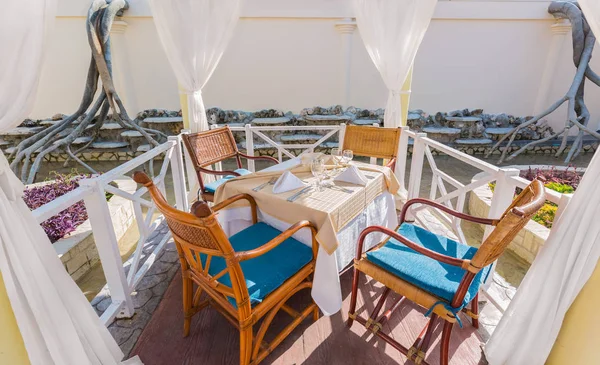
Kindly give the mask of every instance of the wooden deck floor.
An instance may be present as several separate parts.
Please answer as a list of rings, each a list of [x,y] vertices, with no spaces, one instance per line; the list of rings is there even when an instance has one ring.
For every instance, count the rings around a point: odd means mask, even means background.
[[[181,295],[182,288],[180,274],[177,274],[148,325],[145,329],[131,355],[139,355],[146,365],[176,365],[181,364],[216,365],[239,364],[238,333],[216,310],[209,308],[202,311],[193,318],[190,337],[182,338],[183,321]],[[350,297],[352,270],[341,276],[344,306],[341,312],[329,317],[322,317],[315,323],[309,317],[271,354],[261,364],[291,365],[372,364],[397,364],[412,363],[390,346],[366,332],[362,325],[355,323],[350,330],[345,325]],[[486,364],[480,349],[481,337],[465,318],[463,328],[455,327],[450,344],[451,364],[457,365]],[[422,315],[424,310],[406,304],[396,311],[383,330],[408,348],[427,321]],[[361,275],[361,280],[358,303],[359,313],[372,310],[383,288]],[[425,360],[431,364],[439,363],[439,340],[442,326],[438,325],[435,330],[433,342]],[[307,291],[292,298],[291,306],[299,309],[311,298]],[[274,322],[271,332],[276,332],[288,323],[289,317],[284,313],[279,313]],[[388,303],[394,298],[390,295]]]

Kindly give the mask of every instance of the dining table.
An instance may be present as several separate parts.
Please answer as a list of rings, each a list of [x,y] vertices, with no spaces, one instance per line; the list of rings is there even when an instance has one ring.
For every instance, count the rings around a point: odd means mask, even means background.
[[[325,316],[336,314],[341,309],[343,300],[339,275],[354,260],[359,236],[365,228],[375,225],[395,230],[398,225],[398,218],[395,202],[395,196],[398,191],[399,185],[394,173],[387,167],[357,162],[350,163],[357,167],[366,179],[366,184],[354,184],[331,179],[323,189],[302,189],[302,194],[298,194],[301,188],[277,194],[273,193],[273,181],[287,171],[291,172],[306,184],[314,186],[316,179],[311,173],[310,167],[302,163],[302,158],[296,157],[257,172],[231,179],[219,186],[215,194],[215,204],[239,193],[249,194],[256,200],[259,220],[281,231],[285,230],[298,221],[308,220],[318,228],[316,238],[319,245],[311,294],[313,299]],[[239,201],[219,212],[218,219],[226,234],[230,236],[252,225],[252,217],[250,206],[244,201]],[[372,233],[367,236],[364,249],[369,249],[383,241],[386,237],[380,233]],[[310,229],[299,231],[292,237],[309,246],[313,245]]]

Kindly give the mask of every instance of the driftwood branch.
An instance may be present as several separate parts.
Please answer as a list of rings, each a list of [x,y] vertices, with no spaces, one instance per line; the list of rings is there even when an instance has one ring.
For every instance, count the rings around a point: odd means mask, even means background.
[[[560,1],[554,1],[549,5],[548,12],[558,19],[568,19],[572,26],[573,54],[573,62],[577,69],[571,85],[566,94],[547,109],[526,122],[517,126],[505,135],[491,148],[486,157],[490,156],[494,150],[500,149],[502,143],[508,140],[502,151],[499,161],[501,163],[506,160],[510,160],[526,150],[539,144],[555,138],[562,137],[561,144],[556,154],[557,158],[567,150],[569,131],[573,128],[578,128],[579,132],[569,150],[565,162],[569,162],[582,151],[584,135],[588,134],[600,140],[600,135],[587,126],[590,120],[590,114],[584,100],[585,81],[588,80],[600,87],[600,76],[593,71],[589,64],[596,40],[582,12],[577,3]],[[548,137],[528,143],[507,157],[509,151],[519,131],[537,122],[551,114],[566,102],[567,104],[567,116],[564,127],[559,131]]]
[[[86,23],[86,27],[91,53],[91,58],[81,103],[75,112],[47,128],[22,141],[11,155],[12,161],[11,168],[25,183],[33,183],[43,161],[49,153],[64,152],[69,156],[65,165],[72,160],[81,165],[89,171],[96,172],[93,168],[81,160],[78,155],[86,151],[97,140],[102,126],[111,112],[111,120],[117,123],[123,128],[137,131],[152,145],[156,146],[162,141],[166,139],[166,135],[158,131],[141,127],[129,117],[125,108],[114,86],[112,71],[112,56],[110,42],[110,30],[115,17],[128,8],[128,3],[124,0],[93,0],[89,9]],[[91,133],[91,139],[82,147],[73,151],[73,142],[85,133]],[[99,80],[102,85],[102,90],[98,93]]]

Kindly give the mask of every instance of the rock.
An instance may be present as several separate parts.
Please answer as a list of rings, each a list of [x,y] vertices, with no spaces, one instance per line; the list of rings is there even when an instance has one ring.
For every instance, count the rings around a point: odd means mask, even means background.
[[[347,114],[356,114],[357,112],[357,108],[352,106],[351,106],[347,108],[346,111]]]
[[[508,115],[504,113],[503,113],[495,116],[494,121],[498,127],[506,127],[510,125],[510,121]]]
[[[455,110],[447,113],[448,116],[453,117],[462,117],[464,116],[463,111],[459,110]]]
[[[479,116],[483,114],[483,109],[473,109],[475,110],[471,110],[470,113],[471,116]]]
[[[435,115],[434,119],[437,124],[442,125],[445,121],[444,115],[440,112],[437,112]]]
[[[64,119],[66,116],[66,115],[59,113],[54,115],[51,118],[51,120],[56,121]]]
[[[95,306],[98,311],[103,312],[112,304],[112,300],[110,297],[106,297]]]

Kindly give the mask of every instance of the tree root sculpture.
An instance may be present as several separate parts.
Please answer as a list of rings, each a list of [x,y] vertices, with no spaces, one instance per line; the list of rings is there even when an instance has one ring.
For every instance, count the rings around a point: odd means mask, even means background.
[[[546,110],[514,128],[497,142],[485,156],[489,157],[494,150],[498,149],[503,142],[508,139],[506,146],[504,146],[499,162],[510,160],[531,147],[555,138],[562,137],[561,144],[555,156],[559,157],[567,148],[567,140],[571,127],[577,127],[579,131],[567,155],[565,162],[569,162],[581,153],[583,145],[583,138],[586,133],[600,140],[600,134],[587,127],[590,120],[590,114],[584,100],[584,88],[586,79],[600,87],[600,77],[590,68],[589,63],[596,40],[577,2],[554,1],[549,5],[548,12],[558,19],[568,19],[572,26],[573,54],[573,61],[577,69],[574,79],[567,93],[553,104]],[[568,107],[568,114],[564,127],[550,136],[528,143],[507,157],[508,152],[517,135],[520,130],[539,121],[553,112],[566,102]]]
[[[117,123],[124,129],[138,131],[152,145],[156,146],[166,138],[165,134],[155,130],[141,127],[129,117],[121,99],[115,89],[112,77],[112,62],[110,40],[110,31],[114,18],[129,7],[126,0],[93,0],[88,12],[86,26],[87,34],[92,56],[89,67],[83,96],[79,107],[72,115],[64,117],[62,120],[22,141],[11,154],[12,161],[11,167],[16,174],[21,177],[22,181],[29,184],[33,183],[45,156],[52,152],[65,151],[69,157],[65,165],[72,159],[93,173],[97,172],[76,156],[88,149],[98,137],[101,128],[112,110],[111,120]],[[77,150],[73,150],[73,142],[79,137],[83,136],[84,132],[92,134],[90,140]],[[99,79],[102,83],[102,90],[98,93]]]

